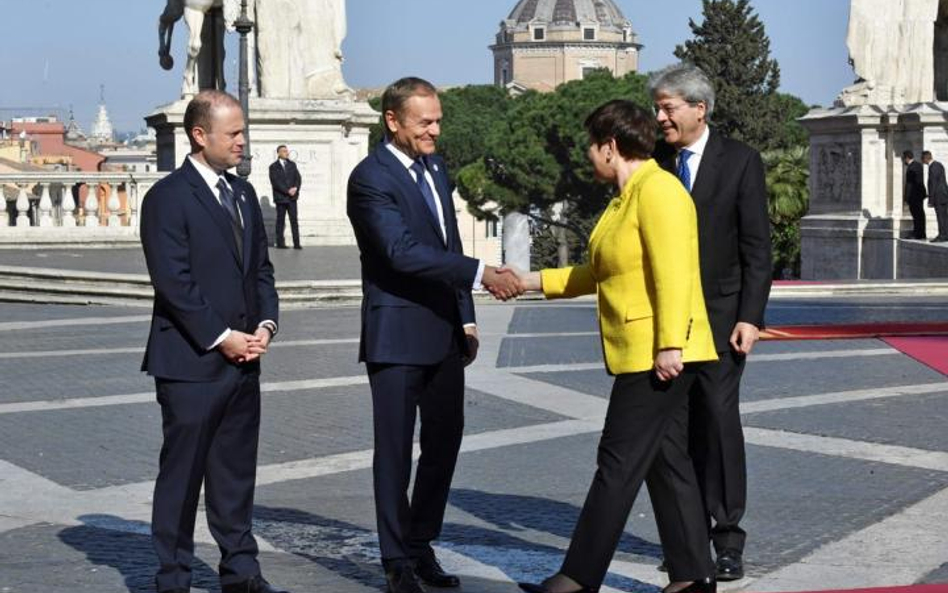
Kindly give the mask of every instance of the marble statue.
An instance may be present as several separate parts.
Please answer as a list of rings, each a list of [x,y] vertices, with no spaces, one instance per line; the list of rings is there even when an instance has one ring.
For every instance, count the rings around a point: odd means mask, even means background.
[[[855,84],[845,89],[837,101],[844,106],[869,104],[887,105],[930,102],[936,99],[936,71],[942,72],[948,59],[943,50],[946,41],[943,34],[935,35],[944,19],[939,18],[946,10],[948,0],[851,0],[847,44],[851,62],[858,79]]]
[[[258,80],[261,97],[274,98],[329,99],[351,98],[354,94],[344,81],[341,70],[342,60],[341,44],[346,34],[345,0],[258,0],[256,8],[256,37]]]
[[[185,66],[182,87],[182,98],[189,98],[201,90],[211,88],[226,89],[224,75],[224,29],[232,29],[240,10],[240,0],[167,0],[166,7],[159,19],[159,51],[160,65],[166,70],[173,68],[173,59],[170,53],[171,42],[174,24],[183,17],[189,29],[189,38],[187,48],[187,61]]]

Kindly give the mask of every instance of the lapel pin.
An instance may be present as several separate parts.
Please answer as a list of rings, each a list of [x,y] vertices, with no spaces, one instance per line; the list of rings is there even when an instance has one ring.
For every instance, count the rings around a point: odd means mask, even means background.
[[[439,170],[438,166],[435,163],[434,165],[433,163],[432,168],[435,172],[438,172]]]

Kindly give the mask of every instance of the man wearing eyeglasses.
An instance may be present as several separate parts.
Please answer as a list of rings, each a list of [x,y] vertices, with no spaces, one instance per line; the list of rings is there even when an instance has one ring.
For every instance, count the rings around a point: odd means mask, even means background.
[[[771,245],[763,164],[759,152],[744,144],[723,136],[707,124],[714,107],[715,91],[704,71],[689,64],[675,64],[651,75],[649,88],[666,144],[656,149],[656,157],[665,169],[677,175],[694,199],[698,217],[702,285],[719,361],[703,365],[690,397],[690,449],[711,526],[711,539],[717,555],[717,579],[725,582],[743,578],[743,553],[746,533],[739,525],[746,506],[746,463],[739,407],[739,386],[746,358],[758,339],[771,284]]]

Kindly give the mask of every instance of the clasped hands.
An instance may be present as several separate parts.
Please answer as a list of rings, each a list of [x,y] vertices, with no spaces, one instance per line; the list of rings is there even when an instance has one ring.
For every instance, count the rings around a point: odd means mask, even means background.
[[[237,331],[231,331],[225,339],[219,344],[218,349],[230,363],[241,364],[254,361],[267,352],[268,346],[272,337],[270,331],[263,327],[259,327],[253,334]]]
[[[499,267],[485,266],[481,282],[485,289],[497,299],[503,301],[518,297],[527,291],[534,291],[541,290],[540,276],[539,272],[524,272],[512,266],[503,266]]]

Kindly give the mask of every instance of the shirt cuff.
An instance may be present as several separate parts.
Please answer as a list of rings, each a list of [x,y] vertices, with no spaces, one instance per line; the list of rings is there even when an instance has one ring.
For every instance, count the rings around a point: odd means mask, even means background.
[[[215,349],[231,334],[232,330],[229,328],[227,328],[207,350],[210,351]]]
[[[478,268],[472,285],[472,290],[483,290],[482,279],[485,268],[485,264],[483,260],[479,260],[478,264]]]
[[[467,324],[463,324],[463,328],[477,328],[477,324],[475,323],[465,323]]]

